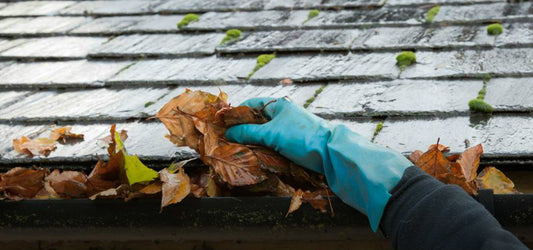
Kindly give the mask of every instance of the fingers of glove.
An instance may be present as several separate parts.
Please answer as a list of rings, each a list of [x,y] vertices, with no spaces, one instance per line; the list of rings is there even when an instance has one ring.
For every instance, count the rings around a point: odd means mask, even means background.
[[[228,140],[236,142],[242,144],[252,144],[268,146],[264,142],[264,138],[267,132],[267,128],[263,125],[253,124],[243,124],[239,125],[233,126],[227,129],[226,133],[226,137]]]
[[[259,110],[263,110],[264,115],[269,119],[273,119],[285,103],[289,103],[290,105],[290,101],[283,97],[284,98],[252,98],[247,100],[240,105],[241,106],[248,106],[255,109]]]

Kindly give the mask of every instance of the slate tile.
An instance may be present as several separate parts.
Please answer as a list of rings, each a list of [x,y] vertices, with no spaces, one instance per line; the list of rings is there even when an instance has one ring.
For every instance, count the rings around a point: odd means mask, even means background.
[[[249,12],[208,12],[201,15],[198,22],[193,22],[181,29],[187,30],[224,30],[232,28],[247,29],[252,29],[256,30],[270,28],[298,28],[307,19],[308,11],[273,10],[271,11]]]
[[[386,4],[388,6],[409,6],[420,5],[449,4],[457,4],[468,5],[473,4],[482,3],[503,2],[500,0],[388,0]]]
[[[1,39],[0,42],[0,52],[7,50],[27,42],[27,40],[21,39]]]
[[[0,20],[0,35],[12,35],[16,36],[20,35],[39,34],[61,34],[65,33],[70,30],[75,28],[84,23],[90,20],[90,18],[84,17],[64,17],[55,16],[51,17],[20,18],[7,18]]]
[[[9,49],[0,53],[0,57],[21,58],[55,58],[53,57],[62,58],[85,58],[89,51],[98,46],[107,40],[107,38],[89,37],[52,37],[48,38],[43,38],[21,39],[14,40],[14,42],[20,42],[22,45]]]
[[[149,15],[145,16],[129,16],[107,17],[102,17],[96,18],[89,22],[69,32],[72,34],[83,34],[85,35],[90,34],[120,34],[136,32],[177,32],[177,23],[181,20],[183,16],[177,15],[162,16],[160,15]]]
[[[426,10],[423,8],[412,7],[406,8],[385,8],[371,9],[359,9],[335,11],[321,11],[319,15],[305,23],[304,26],[319,27],[352,27],[356,25],[366,26],[371,25],[404,25],[419,24],[425,21],[425,14]]]
[[[426,150],[429,145],[436,143],[437,140],[440,136],[440,143],[451,147],[452,152],[459,152],[465,149],[465,140],[470,141],[470,147],[482,142],[484,149],[484,155],[531,155],[533,138],[533,118],[526,116],[500,116],[496,115],[486,120],[480,120],[472,119],[466,116],[454,117],[441,119],[419,120],[410,120],[386,121],[382,130],[375,140],[380,144],[386,145],[401,152],[406,153],[416,150]]]
[[[256,72],[250,79],[260,81],[273,81],[288,78],[298,81],[332,80],[353,79],[367,79],[371,78],[378,79],[390,79],[394,78],[398,75],[399,70],[394,59],[396,55],[391,53],[366,53],[362,54],[336,55],[297,56],[279,56],[274,59],[268,64]]]
[[[174,156],[179,153],[188,155],[189,157],[194,155],[190,149],[176,147],[163,136],[169,133],[162,123],[117,123],[117,130],[124,129],[128,131],[128,138],[125,142],[125,146],[130,154],[136,154],[142,157],[160,157],[169,158]],[[111,124],[90,124],[88,125],[72,125],[72,132],[84,134],[84,141],[76,144],[69,145],[57,144],[57,149],[50,154],[47,158],[69,158],[74,159],[82,157],[106,156],[105,143],[97,141],[109,135],[109,131]],[[17,132],[13,129],[8,129],[16,133],[6,133],[6,138],[17,138],[30,132],[37,131],[38,127],[22,127],[24,129]],[[18,159],[27,157],[8,149],[10,151],[4,154],[4,159]],[[48,137],[50,132],[55,127],[51,126],[46,126],[36,137]],[[35,156],[34,159],[42,159],[42,156]]]
[[[490,46],[494,46],[494,37],[488,35],[485,26],[449,26],[433,29],[426,29],[425,33],[420,41],[418,41],[418,45],[424,47],[428,47],[435,48],[433,47],[446,48],[463,47],[467,46],[471,47]]]
[[[60,13],[64,15],[115,15],[138,14],[142,14],[153,13],[152,8],[159,4],[160,0],[153,1],[123,0],[119,0],[115,1],[85,1],[79,2],[66,8],[61,10]]]
[[[495,110],[504,111],[533,111],[533,89],[531,85],[533,78],[492,78],[487,85],[487,92],[485,97],[485,101],[493,106]]]
[[[418,78],[441,77],[451,77],[482,76],[487,73],[496,76],[525,76],[533,74],[533,49],[503,49],[481,50],[469,50],[437,53],[429,52],[416,52],[417,63],[407,68],[401,75],[402,78]]]
[[[334,7],[362,7],[379,6],[383,5],[383,4],[388,1],[380,0],[324,0],[326,1],[322,1],[321,6]]]
[[[48,86],[63,85],[94,85],[98,86],[103,84],[103,81],[109,78],[130,63],[125,61],[117,62],[99,62],[80,60],[75,61],[45,62],[14,63],[0,69],[0,85],[9,86],[40,85]]]
[[[144,112],[149,115],[154,115],[169,101],[176,96],[183,93],[186,89],[195,90],[200,90],[214,94],[218,94],[220,89],[221,90],[228,94],[228,102],[233,106],[237,106],[249,98],[262,97],[266,97],[277,98],[287,96],[295,103],[303,106],[307,99],[313,96],[316,89],[320,88],[320,85],[312,84],[314,85],[291,85],[285,86],[281,85],[269,86],[239,85],[235,85],[206,86],[181,86],[175,89],[168,91],[168,94],[158,100],[151,100],[155,103],[146,108]]]
[[[476,96],[482,85],[482,81],[449,81],[435,80],[431,81],[423,80],[397,80],[388,82],[355,83],[339,84],[329,84],[309,107],[310,111],[326,116],[341,117],[363,115],[405,115],[426,114],[431,115],[441,113],[465,113],[469,111],[468,101]]]
[[[164,2],[155,8],[155,11],[165,13],[182,13],[197,12],[220,11],[255,11],[262,10],[265,0],[253,0],[249,1],[233,0],[220,0],[216,1],[208,0],[199,0],[195,1],[183,0],[171,0]]]
[[[443,5],[432,22],[439,23],[437,22],[460,23],[503,20],[501,19],[512,20],[527,19],[531,2],[511,3],[501,3],[481,4],[463,6]]]
[[[367,39],[363,41],[354,43],[352,49],[363,49],[367,48],[376,49],[386,49],[408,47],[416,47],[416,44],[424,35],[425,28],[421,27],[384,27],[367,30],[366,35]]]
[[[302,30],[282,31],[252,32],[247,34],[243,34],[243,39],[237,42],[228,45],[218,46],[217,51],[226,53],[255,52],[280,51],[311,51],[348,50],[352,42],[357,38],[362,37],[362,30],[350,29],[348,30]]]
[[[110,80],[111,83],[115,82],[126,83],[139,83],[150,82],[150,84],[167,83],[186,83],[209,82],[213,83],[238,81],[239,79],[244,78],[252,71],[255,66],[255,59],[237,59],[219,58],[212,56],[213,57],[197,58],[169,59],[155,60],[142,60],[121,72]]]
[[[31,93],[32,92],[26,91],[0,91],[0,112],[2,112],[4,108],[16,102],[21,100],[25,97]]]
[[[264,8],[265,9],[281,9],[300,8],[311,8],[315,7],[315,8],[320,6],[322,1],[320,0],[269,0],[271,1],[266,1]]]
[[[10,3],[4,8],[0,9],[0,16],[29,16],[48,15],[52,15],[57,14],[60,10],[72,5],[76,3],[75,1],[25,1],[21,2],[16,2]]]
[[[188,35],[174,34],[140,35],[129,35],[117,37],[104,44],[90,54],[94,56],[129,56],[152,55],[190,56],[205,55],[214,54],[216,45],[217,46],[225,35],[221,33],[209,33],[211,34]]]
[[[40,120],[44,121],[59,120],[74,120],[81,121],[89,119],[123,119],[144,116],[142,113],[146,103],[152,100],[156,100],[169,91],[165,88],[113,89],[103,88],[99,89],[72,91],[40,91],[35,94],[22,99],[6,108],[0,110],[0,119],[11,120]]]
[[[505,23],[501,25],[505,28],[504,29],[503,33],[496,37],[496,46],[506,46],[510,47],[515,46],[525,46],[523,45],[531,46],[533,43],[533,23]],[[485,34],[486,32],[486,26],[485,28]]]

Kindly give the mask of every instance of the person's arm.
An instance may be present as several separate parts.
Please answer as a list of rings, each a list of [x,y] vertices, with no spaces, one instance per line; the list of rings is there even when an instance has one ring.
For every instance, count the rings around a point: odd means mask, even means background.
[[[301,166],[325,175],[328,185],[335,194],[346,203],[368,216],[371,228],[375,231],[381,226],[385,234],[391,236],[395,249],[527,249],[513,235],[502,229],[496,220],[478,203],[457,186],[445,185],[418,169],[400,153],[373,143],[342,125],[335,126],[316,116],[285,98],[254,98],[242,104],[262,111],[271,120],[264,124],[244,124],[231,127],[226,132],[227,139],[245,144],[258,144],[272,148],[295,163]]]
[[[504,249],[528,249],[511,233],[503,229],[495,218],[478,202],[456,185],[445,185],[416,167],[407,168],[398,184],[391,191],[392,196],[385,210],[381,224],[382,232],[391,239],[394,249]]]

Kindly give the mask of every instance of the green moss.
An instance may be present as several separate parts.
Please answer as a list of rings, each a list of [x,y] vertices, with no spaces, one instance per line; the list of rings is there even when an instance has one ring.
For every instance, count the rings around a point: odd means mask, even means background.
[[[240,37],[241,33],[241,31],[237,29],[231,29],[226,32],[226,35],[222,40],[220,44],[223,44],[230,41],[234,41],[238,39]]]
[[[490,81],[491,79],[491,75],[490,74],[486,74],[483,76],[483,80],[485,83]]]
[[[398,54],[396,58],[397,64],[400,68],[402,71],[407,67],[414,63],[416,63],[416,57],[414,53],[414,52],[409,51],[405,51],[399,54]]]
[[[150,101],[148,103],[147,101],[144,105],[144,107],[148,107],[154,104],[156,102]]]
[[[491,113],[493,112],[493,108],[491,105],[480,99],[471,99],[468,104],[470,109],[470,110],[475,111],[487,113]]]
[[[263,54],[259,56],[258,56],[256,60],[257,62],[255,67],[251,73],[247,76],[247,80],[248,79],[256,72],[261,68],[267,64],[273,59],[275,58],[275,54]]]
[[[501,24],[498,23],[494,23],[487,26],[487,31],[489,35],[493,35],[495,36],[499,35],[503,32],[503,28]]]
[[[486,94],[486,87],[485,84],[479,92],[478,91],[478,95],[477,99],[484,100],[484,98]]]
[[[304,24],[313,18],[317,17],[320,13],[321,12],[317,9],[312,9],[314,10],[310,10],[309,14],[308,12],[308,17],[304,22]]]
[[[318,89],[316,90],[313,96],[306,100],[305,104],[303,105],[305,109],[306,108],[316,99],[316,98],[324,89],[326,86],[327,85],[323,85]]]
[[[195,14],[190,13],[190,14],[185,15],[182,19],[177,25],[178,28],[180,29],[185,26],[192,22],[197,22],[199,20],[199,16]]]
[[[433,20],[438,13],[440,9],[440,7],[441,6],[437,5],[435,6],[429,10],[426,16],[426,22],[428,23],[432,23]]]
[[[371,140],[373,143],[375,139],[380,132],[383,128],[383,122],[379,122],[376,126],[375,130],[374,131],[373,136]]]

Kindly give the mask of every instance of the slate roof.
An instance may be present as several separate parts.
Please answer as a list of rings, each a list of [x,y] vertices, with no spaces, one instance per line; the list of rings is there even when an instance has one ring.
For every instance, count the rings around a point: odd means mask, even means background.
[[[106,152],[95,140],[107,134],[111,123],[129,131],[128,150],[146,160],[169,161],[193,156],[192,150],[175,147],[163,137],[167,130],[156,120],[146,120],[171,98],[188,88],[216,92],[219,88],[228,93],[232,104],[257,96],[288,96],[301,106],[314,97],[307,109],[333,122],[346,124],[367,138],[372,138],[377,122],[384,122],[383,128],[374,141],[406,153],[434,144],[438,137],[454,151],[463,151],[467,139],[471,144],[484,143],[486,156],[498,159],[533,159],[533,31],[533,2],[508,2],[497,0],[158,0],[112,1],[20,1],[0,3],[0,137],[0,165],[11,166],[18,163],[69,162],[92,161]],[[85,134],[85,142],[70,146],[61,145],[47,158],[26,158],[13,152],[11,140],[22,135],[47,136],[53,124],[73,125],[73,131]],[[485,100],[496,109],[492,115],[472,114],[467,101],[476,97],[486,74],[491,75]],[[415,50],[418,63],[401,73],[394,58],[403,50]],[[255,67],[257,54],[277,52],[276,57],[247,80],[247,76]],[[219,45],[227,29],[240,28],[243,32],[241,41]],[[179,30],[175,25],[188,13],[199,13],[199,20]],[[496,37],[487,35],[486,26],[493,22],[502,22],[504,33]],[[431,24],[427,24],[425,14],[438,3],[441,9]],[[305,22],[311,9],[320,9],[320,15]],[[281,85],[279,80],[292,78],[293,84]],[[320,94],[315,92],[325,86]]]

